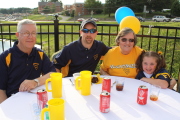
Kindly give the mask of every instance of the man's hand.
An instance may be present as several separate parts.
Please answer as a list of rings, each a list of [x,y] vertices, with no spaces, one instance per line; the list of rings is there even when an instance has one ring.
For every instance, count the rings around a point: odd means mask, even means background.
[[[6,91],[5,90],[1,90],[0,88],[0,104],[5,100],[7,99]]]
[[[20,86],[19,89],[20,92],[26,91],[30,91],[32,89],[36,88],[38,85],[38,83],[36,81],[32,80],[27,80],[27,79],[23,81]],[[37,79],[39,80],[39,87],[40,86],[44,84],[45,84],[46,79],[50,78],[50,74],[54,72],[50,72],[40,77],[36,78]]]
[[[19,88],[20,93],[21,92],[26,91],[31,91],[29,90],[33,89],[37,87],[37,82],[36,82],[33,80],[24,80],[21,84]]]

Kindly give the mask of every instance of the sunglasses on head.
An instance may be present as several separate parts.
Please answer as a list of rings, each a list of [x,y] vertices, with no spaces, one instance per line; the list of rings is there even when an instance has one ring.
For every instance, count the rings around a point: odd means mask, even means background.
[[[122,40],[121,38],[122,42],[127,42],[125,41],[129,40],[129,42],[134,42],[136,40],[132,39],[122,38]]]
[[[83,29],[81,30],[85,33],[88,33],[90,30],[90,33],[94,33],[98,30],[94,29]]]

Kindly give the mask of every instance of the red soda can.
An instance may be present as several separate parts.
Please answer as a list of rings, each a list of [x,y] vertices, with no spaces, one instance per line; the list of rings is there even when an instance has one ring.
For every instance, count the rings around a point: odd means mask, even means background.
[[[102,91],[105,91],[110,93],[111,91],[111,79],[107,77],[106,76],[103,80],[102,87]]]
[[[137,103],[141,105],[145,105],[147,103],[148,89],[146,86],[142,85],[140,86],[139,86],[138,90],[137,99]]]
[[[100,111],[103,113],[108,113],[110,110],[110,93],[105,91],[103,91],[100,95]]]
[[[44,89],[39,89],[37,92],[37,100],[39,108],[41,109],[45,108],[47,103],[48,99],[47,91]]]

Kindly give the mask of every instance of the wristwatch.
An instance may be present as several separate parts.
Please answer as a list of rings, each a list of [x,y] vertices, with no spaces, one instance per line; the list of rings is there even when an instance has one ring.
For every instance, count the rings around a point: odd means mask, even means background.
[[[37,88],[39,85],[39,80],[38,79],[34,79],[35,82],[37,82]]]

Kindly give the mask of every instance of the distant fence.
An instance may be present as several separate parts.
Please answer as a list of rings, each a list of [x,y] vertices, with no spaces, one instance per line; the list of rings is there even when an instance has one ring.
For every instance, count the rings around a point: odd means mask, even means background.
[[[142,25],[140,31],[137,35],[138,39],[138,41],[137,45],[142,48],[149,51],[162,51],[167,63],[167,69],[173,77],[180,80],[180,74],[179,76],[180,70],[180,27],[176,27],[154,26],[146,26]],[[79,33],[80,27],[80,23],[60,23],[57,16],[54,17],[56,17],[53,23],[37,23],[38,29],[37,44],[41,45],[41,48],[46,52],[49,57],[55,52],[63,48],[63,46],[67,45],[69,43],[78,39],[80,35]],[[110,46],[114,46],[115,44],[115,38],[119,31],[119,25],[117,24],[97,24],[98,26],[98,36],[95,38],[105,43],[106,45]],[[3,40],[7,39],[11,41],[12,41],[16,40],[15,33],[17,24],[0,24],[0,39],[2,39],[2,46],[3,44]],[[2,48],[1,47],[2,51],[4,50],[3,46]]]

